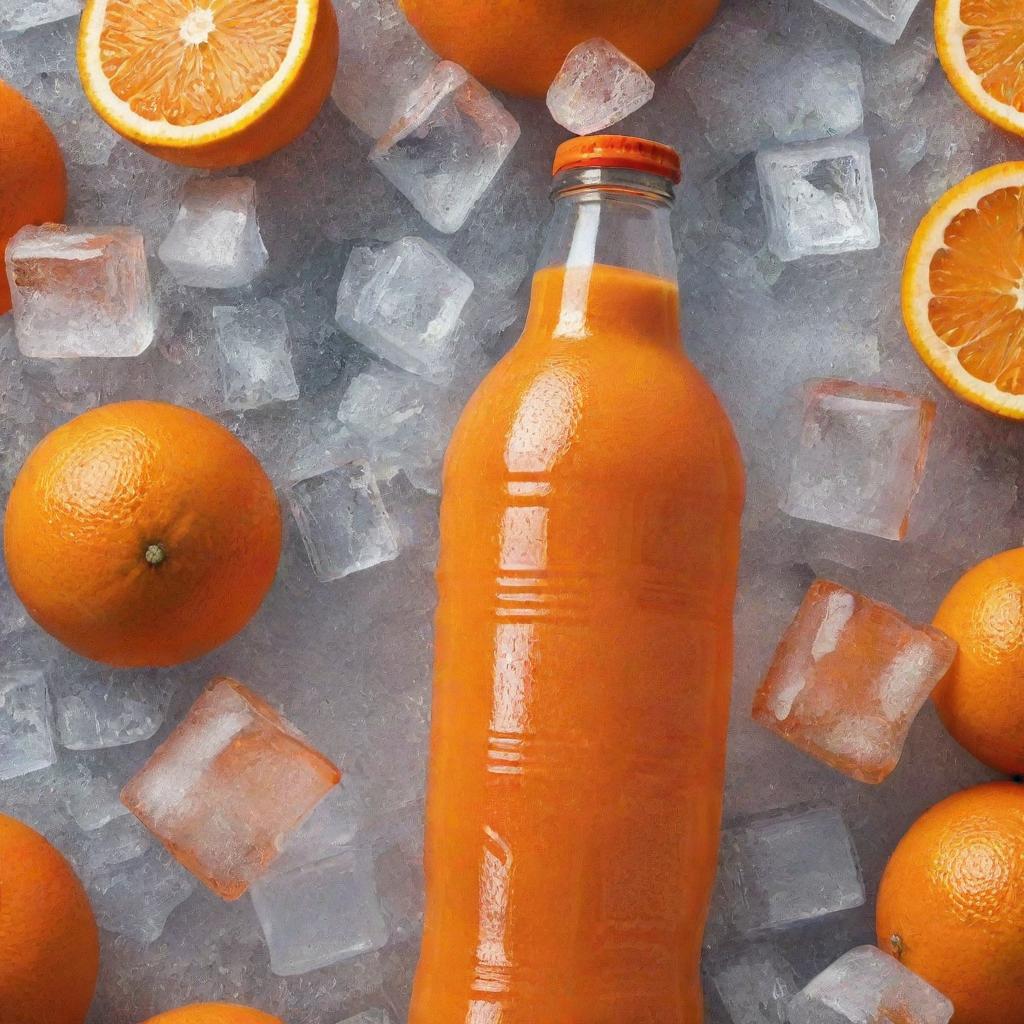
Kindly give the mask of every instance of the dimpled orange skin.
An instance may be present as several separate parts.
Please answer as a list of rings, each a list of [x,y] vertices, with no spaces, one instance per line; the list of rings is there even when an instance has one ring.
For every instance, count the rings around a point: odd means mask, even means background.
[[[160,1014],[150,1019],[144,1024],[284,1024],[279,1018],[261,1011],[235,1004],[219,1003],[204,1003],[186,1006]]]
[[[5,1024],[83,1024],[95,990],[99,960],[98,933],[85,891],[64,857],[41,835],[13,818],[0,814],[0,1020]]]
[[[940,715],[949,732],[975,757],[997,770],[1010,774],[1024,773],[1024,547],[994,555],[968,571],[949,592],[935,616],[934,625],[959,643],[958,655],[949,673],[932,695]]]
[[[951,796],[926,812],[909,830],[895,850],[883,876],[877,902],[877,944],[944,993],[956,1006],[952,1024],[1022,1024],[1024,1020],[1024,825],[1024,787],[1016,783],[998,782],[975,787]]]
[[[571,48],[596,36],[607,39],[649,71],[662,66],[692,42],[712,20],[720,0],[400,0],[407,17],[430,47],[443,58],[456,61],[487,85],[516,94],[543,97]]]
[[[36,108],[20,93],[0,80],[0,258],[12,236],[25,225],[63,221],[67,197],[66,171],[61,153],[55,138]],[[0,272],[0,316],[11,310],[11,296],[6,274]]]
[[[10,582],[32,616],[44,629],[80,655],[119,667],[168,666],[197,658],[230,639],[250,620],[272,584],[279,558],[282,528],[275,490],[254,456],[226,429],[198,412],[158,402],[128,402],[104,406],[86,413],[50,433],[29,456],[12,489],[5,521],[4,544]]]

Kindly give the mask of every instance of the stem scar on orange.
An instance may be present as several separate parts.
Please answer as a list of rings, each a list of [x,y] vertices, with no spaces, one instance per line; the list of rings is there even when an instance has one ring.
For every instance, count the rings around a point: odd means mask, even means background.
[[[255,613],[272,584],[280,556],[282,529],[279,507],[272,484],[253,455],[227,429],[197,412],[164,403],[138,401],[106,405],[84,414],[51,432],[28,457],[12,488],[5,519],[4,548],[11,584],[33,618],[47,631],[78,654],[119,667],[166,667],[199,657],[233,637]]]

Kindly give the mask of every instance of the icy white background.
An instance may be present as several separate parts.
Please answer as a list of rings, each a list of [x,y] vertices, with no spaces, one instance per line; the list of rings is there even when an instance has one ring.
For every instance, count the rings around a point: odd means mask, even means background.
[[[866,906],[774,938],[802,983],[851,946],[873,939],[872,904],[881,869],[898,838],[925,806],[990,774],[947,737],[930,706],[921,712],[898,770],[881,787],[864,787],[818,764],[749,722],[750,699],[780,634],[814,576],[828,576],[925,620],[963,569],[985,556],[1020,543],[1021,429],[958,403],[931,378],[908,343],[899,309],[899,271],[912,231],[933,200],[971,171],[1023,154],[1024,144],[987,125],[959,102],[938,66],[918,56],[931,39],[931,5],[925,0],[899,45],[889,48],[807,0],[737,0],[723,4],[721,21],[760,33],[723,32],[721,59],[709,62],[699,77],[706,101],[734,93],[737,78],[757,82],[758,62],[777,44],[798,53],[840,47],[863,69],[882,246],[874,251],[780,265],[764,252],[765,228],[751,150],[766,137],[761,117],[774,100],[756,95],[726,105],[712,124],[699,117],[678,62],[656,74],[656,98],[618,128],[675,144],[683,153],[687,176],[674,212],[689,352],[723,397],[738,431],[749,471],[726,817],[822,799],[840,806],[854,834],[869,893]],[[60,138],[70,165],[70,223],[136,225],[144,231],[162,320],[156,345],[140,359],[58,363],[21,359],[7,317],[0,319],[0,494],[5,496],[24,457],[50,428],[99,403],[138,397],[177,401],[215,414],[252,448],[278,483],[305,454],[337,442],[337,407],[349,382],[372,360],[334,324],[335,294],[348,253],[358,243],[417,235],[429,239],[475,280],[476,290],[466,311],[461,374],[442,402],[453,414],[481,375],[513,343],[527,304],[528,270],[536,256],[547,211],[550,156],[565,134],[538,102],[506,100],[524,133],[498,180],[462,231],[450,237],[433,232],[365,159],[373,143],[330,102],[297,144],[241,172],[255,178],[260,225],[270,256],[268,269],[250,289],[223,293],[178,287],[154,255],[178,207],[181,187],[195,172],[158,162],[116,138],[96,119],[80,91],[74,66],[75,19],[0,37],[0,74],[39,104]],[[201,662],[145,676],[148,685],[173,694],[167,721],[175,722],[211,675],[230,673],[270,698],[359,784],[377,827],[374,852],[392,938],[380,952],[298,977],[274,977],[250,899],[225,904],[201,887],[174,911],[161,937],[151,944],[104,929],[101,979],[89,1024],[133,1024],[160,1010],[198,999],[238,1000],[279,1014],[291,1024],[330,1024],[366,1007],[385,1006],[403,1020],[416,953],[416,852],[428,726],[436,498],[398,476],[389,497],[404,534],[399,560],[327,585],[316,582],[291,521],[278,581],[257,618],[238,638]],[[935,398],[938,414],[925,479],[902,545],[792,520],[778,510],[795,432],[794,407],[803,380],[822,375],[881,382]],[[301,399],[243,413],[224,413],[213,353],[212,307],[272,297],[286,312]],[[84,835],[68,813],[68,794],[87,771],[96,785],[120,785],[145,759],[164,732],[149,741],[94,753],[63,750],[57,766],[1,785],[0,808],[35,825],[72,856],[80,855]],[[27,622],[0,571],[0,662],[44,666],[50,678],[95,687],[104,674],[72,656]],[[444,437],[416,436],[439,456]],[[708,1020],[725,1019],[712,999]]]

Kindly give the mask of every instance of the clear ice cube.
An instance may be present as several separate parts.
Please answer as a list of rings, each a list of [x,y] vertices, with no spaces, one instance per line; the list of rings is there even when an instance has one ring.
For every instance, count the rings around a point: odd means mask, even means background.
[[[768,227],[768,246],[784,262],[812,255],[830,255],[877,248],[880,243],[880,230],[874,192],[869,143],[864,138],[835,138],[764,149],[757,154],[757,168]]]
[[[279,304],[268,298],[240,306],[218,306],[213,309],[218,358],[225,405],[234,410],[252,409],[275,402],[295,401],[300,395],[292,363],[288,326],[284,311]]]
[[[65,771],[62,780],[64,792],[64,802],[68,812],[82,831],[90,831],[102,828],[116,818],[129,815],[127,808],[120,802],[118,788],[109,779],[95,775],[84,765],[80,764]]]
[[[298,826],[341,778],[337,768],[310,745],[305,737],[260,697],[233,679],[219,678],[210,683],[183,720],[124,789],[122,798],[126,805],[198,879],[227,900],[237,898],[270,866],[289,833]]]
[[[20,32],[38,26],[74,17],[81,13],[85,0],[4,0],[0,13],[0,34],[11,32]]]
[[[15,328],[20,350],[24,356],[47,359],[138,356],[152,344],[155,330],[155,316],[142,233],[130,227],[68,227],[61,225],[23,227],[11,240],[6,251],[6,270],[12,293]]]
[[[654,97],[655,85],[653,79],[636,63],[605,39],[595,38],[579,44],[571,50],[547,93],[547,106],[554,120],[574,134],[585,135],[599,132],[620,121],[649,102]]]
[[[952,665],[957,644],[935,628],[911,624],[895,610],[823,579],[811,585],[791,626],[784,635],[754,701],[753,718],[803,750],[853,778],[870,783],[881,783],[897,765],[912,723],[928,697]]]
[[[943,994],[892,957],[873,946],[862,946],[848,952],[810,982],[788,1005],[789,1024],[942,1024],[949,1024],[955,1007]]]
[[[261,236],[257,218],[255,182],[246,176],[213,179],[194,179],[186,185],[181,205],[171,229],[159,247],[158,256],[179,283],[188,286],[216,289],[242,287],[251,283],[266,266],[268,255]]]
[[[342,783],[332,789],[319,803],[307,819],[283,841],[280,854],[268,871],[267,876],[281,874],[334,854],[351,845],[365,822],[368,814],[359,789],[350,776],[346,776]]]
[[[731,926],[745,935],[775,930],[860,906],[866,901],[860,866],[849,832],[839,812],[831,806],[804,806],[759,814],[723,832],[719,870],[722,895]]]
[[[437,65],[423,84],[408,97],[405,110],[375,145],[369,158],[433,227],[448,234],[459,231],[496,176],[520,136],[519,124],[495,97],[458,65],[445,60]]]
[[[756,944],[709,964],[708,971],[732,1024],[787,1024],[786,1009],[788,1003],[799,987],[792,967],[775,948],[767,944]]]
[[[378,483],[371,467],[364,461],[354,461],[291,484],[286,492],[288,501],[316,576],[323,582],[329,582],[397,558],[399,550],[395,528],[381,498]]]
[[[283,873],[274,873],[252,885],[252,899],[268,945],[272,971],[281,977],[304,974],[381,948],[387,942],[387,929],[380,909],[371,857],[366,850],[350,848]]]
[[[0,781],[6,781],[53,765],[57,759],[52,732],[50,699],[43,672],[30,669],[17,669],[0,672]]]
[[[832,379],[807,381],[804,388],[804,416],[798,443],[793,455],[787,495],[781,506],[790,516],[899,541],[906,536],[911,505],[922,481],[935,411],[935,402],[897,390]]]
[[[350,256],[338,290],[336,321],[350,335],[376,355],[408,371],[442,381],[454,375],[459,322],[464,307],[475,288],[472,280],[433,246],[419,238],[406,237],[379,249],[356,247]]]
[[[890,44],[896,43],[902,35],[920,0],[816,0],[820,5],[844,18],[878,38]]]
[[[176,688],[156,673],[127,674],[123,671],[96,668],[77,672],[62,672],[54,683],[53,694],[56,727],[60,744],[67,749],[88,750],[129,745],[152,737],[160,728]]]

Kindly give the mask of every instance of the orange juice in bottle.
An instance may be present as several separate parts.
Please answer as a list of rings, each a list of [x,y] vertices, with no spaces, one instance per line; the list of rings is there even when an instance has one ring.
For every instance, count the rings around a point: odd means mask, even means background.
[[[566,142],[555,159],[554,214],[533,286],[531,307],[522,338],[482,383],[461,418],[447,454],[442,506],[436,665],[426,839],[427,904],[422,951],[409,1016],[413,1024],[701,1024],[699,953],[717,855],[732,661],[732,624],[743,486],[741,456],[725,412],[682,348],[676,270],[669,215],[680,160],[673,150],[641,140],[605,135]]]

